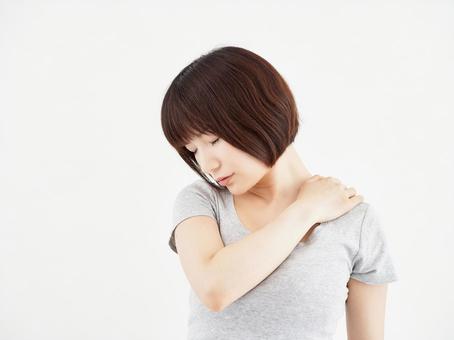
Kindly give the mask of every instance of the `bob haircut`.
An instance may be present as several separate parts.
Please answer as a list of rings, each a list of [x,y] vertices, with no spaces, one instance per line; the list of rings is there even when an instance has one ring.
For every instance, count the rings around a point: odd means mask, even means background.
[[[197,163],[194,153],[184,148],[193,137],[208,133],[216,135],[237,148],[260,160],[269,167],[272,167],[288,146],[294,141],[299,125],[299,118],[294,98],[285,80],[270,63],[258,55],[246,49],[233,46],[227,46],[214,49],[201,56],[182,69],[169,86],[163,100],[161,111],[161,125],[166,138],[179,154],[182,159],[203,179],[213,187],[221,190],[226,188],[218,185],[215,179],[210,180]]]

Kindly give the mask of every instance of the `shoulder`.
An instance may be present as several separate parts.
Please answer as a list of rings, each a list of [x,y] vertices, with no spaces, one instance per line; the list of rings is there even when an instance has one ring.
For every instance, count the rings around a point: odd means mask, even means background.
[[[358,204],[342,215],[330,221],[331,222],[351,224],[359,225],[360,226],[369,210],[372,210],[371,205],[370,203],[363,201]]]
[[[197,179],[194,181],[186,185],[178,192],[177,196],[188,195],[194,195],[194,194],[203,196],[207,198],[214,199],[217,195],[218,193],[216,188],[215,188],[204,180],[202,179]]]
[[[333,237],[345,237],[348,239],[359,240],[363,228],[363,224],[367,221],[366,217],[375,216],[375,210],[370,203],[363,201],[355,206],[345,213],[332,220],[322,223],[322,224],[326,225],[325,228],[329,229],[333,235]]]
[[[216,192],[216,189],[202,179],[198,179],[193,182],[186,185],[179,190],[174,201],[173,208],[171,228],[171,236],[169,240],[169,244],[173,251],[177,253],[174,236],[175,230],[181,222],[190,217],[202,215],[213,217],[219,224],[219,209],[218,200]]]
[[[374,245],[385,241],[385,230],[382,225],[382,220],[381,215],[373,204],[366,202],[361,202],[343,215],[334,220],[330,221],[336,223],[335,230],[350,239],[356,240],[358,243]]]
[[[186,185],[178,191],[176,198],[176,202],[186,202],[183,204],[197,204],[197,202],[204,202],[209,204],[215,208],[219,207],[219,202],[223,200],[224,196],[221,189],[216,188],[214,184],[212,185],[208,183],[203,179],[198,179]]]

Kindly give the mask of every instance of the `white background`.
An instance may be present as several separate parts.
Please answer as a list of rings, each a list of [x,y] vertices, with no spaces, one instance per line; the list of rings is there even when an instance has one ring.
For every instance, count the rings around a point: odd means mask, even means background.
[[[295,146],[311,173],[337,177],[357,190],[379,211],[400,279],[388,287],[385,339],[453,339],[454,276],[453,272],[454,144],[454,1],[288,1],[188,1],[184,2],[118,1],[0,1],[0,340],[33,339],[185,339],[189,287],[177,257],[168,247],[172,203],[178,190],[198,178],[166,141],[161,129],[160,110],[164,92],[180,70],[198,56],[216,47],[234,45],[249,49],[270,61],[289,83],[297,102],[302,122]],[[336,339],[346,339],[345,318],[339,321]]]

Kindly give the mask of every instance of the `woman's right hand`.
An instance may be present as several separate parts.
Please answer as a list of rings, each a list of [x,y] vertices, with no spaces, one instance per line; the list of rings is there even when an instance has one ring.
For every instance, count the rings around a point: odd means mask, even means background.
[[[299,205],[309,213],[316,222],[321,223],[337,218],[350,210],[355,206],[363,201],[363,195],[357,195],[355,188],[350,187],[348,188],[344,185],[337,178],[314,175],[304,182],[301,186],[294,204]]]

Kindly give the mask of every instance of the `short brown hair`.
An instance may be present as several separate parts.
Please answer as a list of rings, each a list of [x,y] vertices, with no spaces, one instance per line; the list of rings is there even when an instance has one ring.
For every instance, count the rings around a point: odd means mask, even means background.
[[[161,111],[161,125],[166,138],[188,165],[202,178],[215,188],[226,189],[213,183],[203,172],[196,161],[194,154],[185,147],[194,136],[208,133],[215,134],[235,147],[260,160],[271,168],[287,147],[294,141],[299,125],[299,117],[295,101],[291,91],[285,80],[270,63],[258,55],[246,49],[233,46],[227,46],[214,49],[201,56],[182,69],[169,86],[163,100]]]

